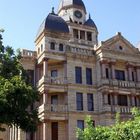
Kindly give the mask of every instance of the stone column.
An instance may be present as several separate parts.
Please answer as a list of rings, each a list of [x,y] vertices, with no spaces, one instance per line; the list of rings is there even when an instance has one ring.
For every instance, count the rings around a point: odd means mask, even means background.
[[[67,77],[67,61],[64,61],[64,83],[66,83],[68,78]]]
[[[78,30],[78,39],[80,39],[80,30]]]
[[[87,42],[87,32],[85,30],[85,39]]]
[[[128,107],[132,106],[131,105],[131,103],[130,99],[131,99],[130,95],[127,95],[127,97]]]
[[[138,67],[137,66],[136,71],[137,82],[140,82],[140,68]]]
[[[125,80],[128,81],[128,71],[129,70],[125,69]]]
[[[105,65],[104,63],[101,64],[102,68],[102,78],[106,79],[104,78],[106,78]]]
[[[44,121],[43,126],[43,140],[47,140],[47,129],[46,131],[47,127],[47,125]]]
[[[104,104],[107,105],[108,103],[108,94],[104,94]]]
[[[46,58],[44,58],[43,65],[43,76],[47,77],[48,75],[48,59]]]
[[[128,69],[129,81],[132,81],[132,68],[130,66]]]
[[[131,97],[132,101],[132,106],[135,106],[135,97],[133,96]]]
[[[114,65],[116,64],[112,63],[111,66],[112,79],[115,79],[115,66]]]
[[[47,93],[48,92],[44,91],[43,96],[43,104],[46,104],[47,102]]]
[[[115,105],[118,105],[118,95],[116,93],[114,96],[115,101]]]

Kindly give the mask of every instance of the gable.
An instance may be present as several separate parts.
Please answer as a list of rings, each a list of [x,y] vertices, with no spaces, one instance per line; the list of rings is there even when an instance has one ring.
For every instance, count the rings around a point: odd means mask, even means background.
[[[106,49],[119,52],[122,53],[120,52],[131,54],[138,54],[139,52],[137,48],[136,48],[127,40],[120,34],[117,35],[109,39],[104,42],[103,43],[102,49]]]

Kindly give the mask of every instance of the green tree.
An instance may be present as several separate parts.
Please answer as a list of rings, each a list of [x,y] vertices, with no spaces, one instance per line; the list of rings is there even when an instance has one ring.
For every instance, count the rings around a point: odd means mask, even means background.
[[[5,47],[2,42],[2,35],[0,32],[0,125],[5,124],[9,126],[13,125],[20,128],[24,131],[28,132],[32,132],[36,131],[38,122],[39,121],[38,117],[38,113],[36,108],[31,108],[35,102],[39,100],[39,95],[36,89],[31,86],[27,81],[27,75],[20,62],[21,57],[19,52],[16,56],[13,49],[9,46]],[[1,128],[0,130],[5,130]]]
[[[117,114],[117,119],[116,124],[112,125],[113,126],[109,126],[103,127],[105,126],[100,126],[94,127],[92,124],[91,118],[88,116],[86,119],[86,125],[87,127],[83,130],[78,129],[77,132],[77,136],[79,139],[80,140],[140,140],[140,111],[136,108],[135,107],[132,111],[133,118],[132,119],[125,122],[120,122],[118,118],[120,116],[118,115]]]

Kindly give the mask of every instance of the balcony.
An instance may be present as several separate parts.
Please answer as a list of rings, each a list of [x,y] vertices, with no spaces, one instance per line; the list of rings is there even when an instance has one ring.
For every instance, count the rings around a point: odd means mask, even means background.
[[[66,120],[67,118],[68,109],[68,105],[63,105],[57,104],[59,105],[49,104],[42,104],[38,109],[39,118],[42,119],[58,120]]]
[[[53,91],[52,92],[54,91],[55,92],[65,92],[66,90],[67,85],[68,81],[67,78],[61,77],[46,77],[44,76],[38,81],[37,86],[38,88],[43,87],[43,90]]]
[[[108,112],[115,113],[119,112],[117,113],[126,114],[130,114],[131,112],[132,107],[124,106],[114,106],[106,105],[103,107],[103,111]]]
[[[108,86],[113,86],[121,88],[140,88],[140,83],[136,83],[132,81],[126,81],[116,80],[106,79],[102,79],[100,85],[101,86],[105,86],[103,85]]]

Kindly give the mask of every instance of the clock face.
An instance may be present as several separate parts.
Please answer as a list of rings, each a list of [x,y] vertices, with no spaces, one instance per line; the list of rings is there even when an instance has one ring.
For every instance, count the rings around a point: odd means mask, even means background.
[[[81,18],[82,17],[82,13],[80,11],[76,10],[74,13],[74,14],[77,18]]]

